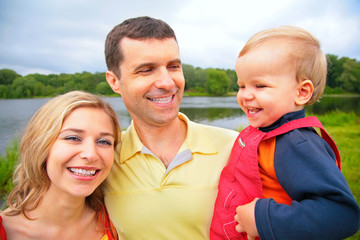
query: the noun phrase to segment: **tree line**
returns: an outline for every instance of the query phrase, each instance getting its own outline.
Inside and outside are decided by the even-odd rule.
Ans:
[[[82,90],[103,95],[112,95],[113,92],[106,81],[104,72],[89,73],[85,71],[81,73],[69,74],[62,73],[45,75],[36,73],[23,76],[10,69],[0,69],[0,98],[20,98],[49,97],[75,90]],[[187,64],[182,64],[183,72],[186,80],[185,91],[190,95],[208,95],[221,96],[238,91],[237,82],[237,77],[235,71],[231,69],[223,69],[207,68],[205,69]],[[328,68],[327,83],[325,93],[332,94],[355,93],[360,94],[360,62],[354,59],[328,54]]]

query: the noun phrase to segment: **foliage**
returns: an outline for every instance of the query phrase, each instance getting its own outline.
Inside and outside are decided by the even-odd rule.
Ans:
[[[85,90],[89,92],[107,95],[114,94],[106,81],[104,72],[96,73],[93,74],[85,71],[81,73],[69,74],[62,73],[45,75],[41,74],[31,74],[24,76],[18,75],[15,71],[8,69],[0,69],[0,98],[19,98],[50,97],[74,90]],[[198,93],[201,95],[224,95],[230,92],[238,92],[236,71],[229,69],[219,69],[209,68],[205,69],[187,64],[182,65],[185,80],[185,91],[191,94]],[[356,60],[345,57],[339,58],[335,55],[327,54],[328,66],[327,84],[325,92],[329,94],[360,93],[360,62]]]
[[[38,74],[31,74],[24,76],[16,75],[15,79],[6,81],[1,81],[0,82],[0,98],[22,98],[45,97],[50,97],[56,95],[65,93],[74,90],[83,90],[94,93],[106,94],[111,94],[112,90],[108,85],[105,78],[105,73],[97,73],[93,74],[88,72],[81,72],[83,73],[67,74],[52,74],[48,75]],[[1,80],[1,76],[8,76],[9,69],[0,69],[0,80]]]
[[[359,118],[354,112],[348,113],[343,112],[339,111],[331,111],[333,112],[329,112],[324,115],[319,115],[317,116],[318,118],[324,126],[344,126],[344,123],[351,125],[356,125],[359,120]]]
[[[339,58],[335,55],[327,54],[328,64],[327,86],[331,88],[341,88],[345,92],[360,93],[360,62],[346,57]]]
[[[201,68],[195,68],[191,65],[187,64],[183,64],[182,66],[185,79],[186,79],[185,84],[185,90],[195,91],[198,89],[203,89],[205,88],[205,84],[207,80],[207,77],[206,70],[205,70]]]
[[[0,156],[0,200],[5,196],[7,196],[10,192],[13,187],[12,177],[19,158],[18,148],[19,148],[17,139],[14,139],[12,143],[10,143],[6,150],[6,155],[2,156]]]
[[[226,74],[224,71],[215,69],[208,69],[206,70],[207,76],[207,81],[205,85],[205,87],[208,93],[214,95],[224,95],[228,92],[231,85],[231,80]]]
[[[19,76],[16,72],[10,69],[3,69],[1,70],[0,71],[0,85],[7,85],[12,84],[12,83],[15,79],[15,78]]]

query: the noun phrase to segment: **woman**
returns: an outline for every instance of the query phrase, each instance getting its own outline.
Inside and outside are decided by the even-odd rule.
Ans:
[[[20,143],[20,150],[21,160],[15,171],[14,176],[15,187],[10,194],[7,203],[8,207],[1,215],[4,228],[8,239],[93,239],[98,240],[117,239],[116,233],[109,218],[104,205],[101,184],[108,174],[113,163],[114,155],[114,148],[119,141],[119,127],[115,113],[109,104],[105,103],[97,96],[79,91],[73,91],[52,99],[36,112],[24,130]]]

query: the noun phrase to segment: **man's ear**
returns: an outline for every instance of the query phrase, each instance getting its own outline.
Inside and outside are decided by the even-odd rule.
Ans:
[[[121,95],[120,90],[120,85],[119,87],[120,83],[119,80],[115,74],[111,71],[107,71],[106,74],[106,79],[108,83],[114,92],[117,93]]]
[[[307,79],[302,81],[301,81],[298,86],[298,90],[297,95],[295,99],[295,103],[298,105],[304,105],[310,100],[312,96],[314,91],[314,87],[312,82],[310,82],[312,81]]]

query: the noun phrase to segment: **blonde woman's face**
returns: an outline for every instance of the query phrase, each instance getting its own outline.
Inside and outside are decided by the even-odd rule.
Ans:
[[[70,196],[85,197],[90,195],[105,179],[108,174],[113,163],[114,155],[114,130],[111,118],[101,109],[82,107],[75,110],[69,114],[65,120],[58,136],[51,148],[47,161],[47,172],[51,182],[49,191],[54,191],[61,194],[66,194]]]

